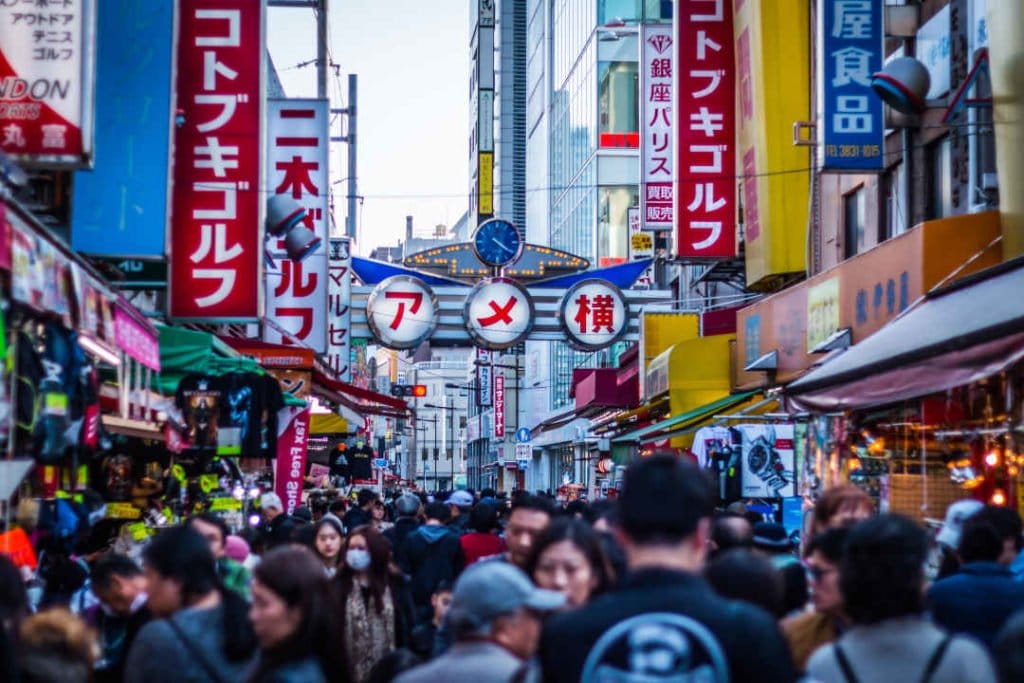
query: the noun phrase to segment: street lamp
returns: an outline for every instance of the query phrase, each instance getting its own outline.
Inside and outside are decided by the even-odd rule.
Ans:
[[[448,440],[450,451],[448,458],[450,461],[450,475],[451,489],[455,489],[454,474],[455,464],[454,415],[450,416],[446,416],[448,425]],[[422,406],[426,408],[444,411],[454,411],[460,408],[457,406],[451,406],[426,403]]]
[[[433,439],[434,443],[433,450],[434,467],[433,476],[435,483],[434,488],[437,489],[437,488],[439,453],[437,442],[437,428],[436,424],[438,421],[436,417],[427,418],[425,417],[422,418],[418,417],[416,422],[428,422],[434,424],[433,430]],[[417,426],[417,431],[426,431],[425,427],[421,428]],[[426,477],[424,474],[424,489],[426,486]]]

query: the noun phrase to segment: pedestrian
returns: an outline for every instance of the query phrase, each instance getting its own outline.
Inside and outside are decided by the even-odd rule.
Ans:
[[[352,530],[347,537],[345,547],[345,562],[335,577],[337,609],[343,620],[342,634],[344,650],[351,682],[365,683],[373,666],[388,652],[408,644],[414,619],[411,600],[405,578],[390,568],[390,546],[386,539],[369,524]]]
[[[346,530],[350,532],[355,528],[364,526],[372,523],[372,509],[374,505],[379,499],[377,493],[371,489],[364,488],[359,490],[356,496],[356,504],[347,511],[342,519]]]
[[[554,506],[548,499],[524,493],[515,497],[506,525],[504,537],[508,548],[505,559],[525,571],[529,557],[536,539],[548,526],[554,513]]]
[[[97,646],[93,632],[82,620],[63,607],[55,607],[30,616],[20,624],[17,648],[18,672],[21,683],[89,683],[92,679],[92,672]]]
[[[874,503],[870,496],[862,489],[852,484],[844,484],[827,488],[818,499],[810,515],[812,518],[811,533],[808,538],[812,538],[830,528],[850,526],[874,515],[875,511]]]
[[[1000,683],[1019,683],[1024,680],[1024,610],[1020,610],[1008,620],[997,636],[994,642],[993,650]]]
[[[885,514],[863,521],[850,529],[840,567],[840,582],[845,610],[853,626],[835,642],[818,649],[810,658],[807,668],[808,676],[821,683],[849,683],[883,681],[919,681],[931,683],[994,683],[996,677],[986,650],[972,639],[949,634],[924,618],[924,567],[928,546],[926,533],[912,520],[896,515]]]
[[[443,649],[437,642],[437,635],[443,624],[452,599],[452,585],[447,582],[440,582],[431,597],[432,618],[417,625],[412,631],[410,649],[421,659],[425,661],[430,660],[436,652]]]
[[[419,517],[422,503],[419,497],[411,493],[404,493],[395,500],[395,510],[398,516],[393,526],[382,533],[391,542],[393,554],[396,558],[401,552],[401,548],[409,534],[416,530],[420,525]]]
[[[93,564],[90,579],[92,592],[99,599],[102,609],[98,611],[95,627],[99,637],[100,656],[96,663],[94,683],[118,683],[123,680],[125,661],[132,645],[141,628],[153,618],[147,606],[146,579],[138,564],[126,555],[111,552],[103,555]]]
[[[744,548],[734,548],[724,552],[720,552],[711,557],[704,570],[703,575],[718,595],[725,598],[740,600],[764,610],[778,620],[784,613],[784,582],[781,574],[768,558],[763,555]]]
[[[466,567],[470,566],[480,559],[501,554],[506,551],[505,541],[497,534],[498,522],[498,511],[495,505],[487,503],[479,503],[471,511],[468,516],[468,525],[466,531],[459,539]]]
[[[426,523],[407,537],[396,560],[398,565],[411,579],[412,598],[416,608],[418,621],[428,619],[431,613],[430,598],[436,588],[442,581],[453,584],[464,564],[459,537],[446,526],[450,513],[447,505],[436,502],[427,505],[425,511]]]
[[[796,546],[783,525],[773,522],[760,522],[754,525],[753,547],[768,557],[781,574],[783,582],[783,615],[793,614],[805,608],[808,598],[808,591],[806,573],[794,551]]]
[[[839,571],[848,531],[844,526],[827,530],[812,539],[807,546],[806,567],[813,609],[793,616],[781,622],[782,630],[789,644],[795,663],[800,670],[804,670],[811,655],[819,648],[836,640],[849,626],[849,620],[845,613],[839,579]]]
[[[969,634],[991,647],[996,635],[1012,614],[1024,606],[1024,583],[1016,581],[1009,567],[1019,550],[1021,534],[1021,520],[1016,512],[1006,508],[988,505],[964,520],[958,550],[962,563],[958,572],[932,584],[928,591],[927,601],[930,613],[936,624],[952,632]]]
[[[175,683],[198,682],[230,683],[243,680],[252,663],[257,643],[247,616],[248,605],[237,593],[226,588],[217,575],[215,561],[207,541],[189,526],[169,528],[155,536],[143,551],[143,563],[147,581],[148,607],[156,618],[141,629],[128,655],[125,683]]]
[[[0,555],[0,680],[16,680],[16,647],[21,622],[31,614],[29,599],[24,580],[20,571],[6,555]]]
[[[958,553],[958,547],[964,522],[972,515],[985,507],[981,502],[971,499],[956,501],[948,507],[942,526],[935,538],[935,548],[929,562],[932,571],[930,577],[939,580],[951,575],[958,571],[961,563]]]
[[[291,542],[309,547],[313,542],[313,514],[311,508],[305,505],[298,505],[290,515],[294,525],[292,531]]]
[[[211,512],[205,512],[189,517],[187,524],[197,531],[208,543],[216,561],[218,577],[226,587],[236,592],[246,600],[250,599],[250,592],[251,572],[242,564],[227,556],[227,540],[230,534],[227,525],[222,518]]]
[[[347,681],[344,661],[338,648],[337,621],[331,613],[328,600],[328,577],[324,575],[322,562],[305,546],[289,545],[270,550],[254,573],[253,599],[249,614],[260,649],[258,664],[249,678],[250,683],[340,683]]]
[[[449,683],[475,683],[528,681],[535,675],[530,662],[536,651],[541,630],[541,619],[544,613],[560,608],[566,600],[562,594],[535,587],[521,570],[508,562],[480,562],[466,570],[456,583],[446,621],[456,643],[443,655],[398,677],[395,683],[433,683],[440,680]]]
[[[292,536],[296,525],[289,515],[284,512],[284,506],[279,496],[273,492],[268,492],[263,494],[260,500],[260,508],[265,523],[264,530],[265,547],[268,551],[274,547],[292,542]]]
[[[451,518],[448,524],[449,528],[459,536],[469,531],[470,515],[474,505],[474,497],[470,492],[463,490],[455,490],[447,499],[445,503],[449,508]]]
[[[704,564],[716,494],[710,476],[694,464],[667,454],[652,454],[628,466],[619,500],[620,532],[630,569],[617,590],[596,598],[583,608],[555,615],[545,624],[540,653],[545,681],[570,683],[586,680],[728,680],[734,683],[789,683],[798,677],[774,619],[758,608],[718,597],[700,575]]]
[[[736,548],[748,549],[752,547],[754,535],[753,527],[745,516],[730,512],[721,512],[716,515],[712,523],[710,552],[711,556]]]
[[[324,574],[331,579],[336,573],[343,560],[341,549],[344,541],[344,535],[342,521],[328,512],[314,526],[314,543],[313,550],[323,566]]]
[[[224,553],[226,557],[238,563],[251,573],[251,572],[259,562],[259,557],[253,553],[247,540],[240,535],[229,534],[224,543]]]
[[[375,529],[382,533],[388,530],[393,526],[392,522],[388,520],[387,510],[382,500],[377,499],[374,503],[371,509],[371,523]]]
[[[539,587],[561,593],[566,597],[565,609],[581,608],[594,597],[607,591],[614,582],[608,560],[604,552],[599,535],[582,518],[561,517],[555,519],[538,537],[527,563],[527,573]]]

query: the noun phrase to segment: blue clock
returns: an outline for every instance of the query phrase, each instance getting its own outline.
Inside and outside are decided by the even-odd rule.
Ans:
[[[522,240],[516,227],[511,223],[502,219],[491,219],[479,225],[473,235],[472,244],[474,253],[479,260],[485,264],[494,267],[500,267],[516,261],[520,257],[523,246]]]

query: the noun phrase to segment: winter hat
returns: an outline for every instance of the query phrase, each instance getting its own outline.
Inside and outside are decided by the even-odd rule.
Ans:
[[[244,539],[239,536],[233,535],[228,535],[224,542],[224,551],[226,556],[230,559],[240,563],[245,561],[250,553],[250,549],[249,545]]]
[[[958,548],[964,521],[984,507],[981,502],[971,499],[966,499],[955,502],[948,507],[943,525],[936,538],[937,542],[953,548]]]

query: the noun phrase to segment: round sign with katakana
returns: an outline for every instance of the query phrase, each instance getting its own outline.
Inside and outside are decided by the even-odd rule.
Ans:
[[[497,350],[508,348],[526,339],[532,328],[534,315],[534,308],[532,300],[524,287],[511,279],[500,277],[483,279],[471,291],[466,300],[464,314],[466,329],[476,345],[483,348]]]
[[[594,278],[581,281],[568,289],[561,302],[558,310],[561,323],[571,345],[584,350],[595,350],[603,348],[615,342],[627,331],[629,310],[627,301],[619,288],[610,282]]]
[[[372,290],[367,300],[366,313],[368,326],[375,339],[384,346],[394,349],[408,349],[417,347],[432,335],[438,322],[439,310],[437,299],[431,288],[418,278],[401,275],[385,279]]]

